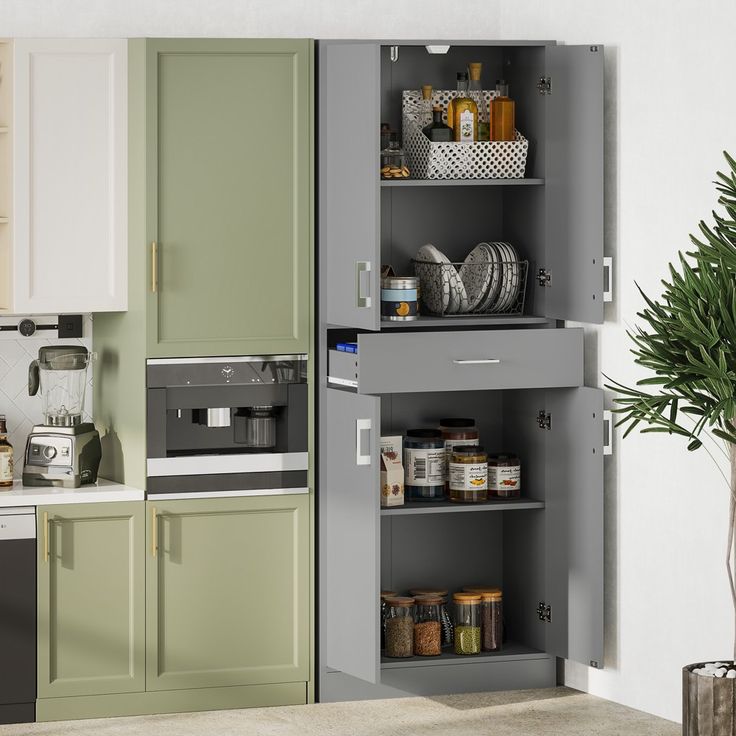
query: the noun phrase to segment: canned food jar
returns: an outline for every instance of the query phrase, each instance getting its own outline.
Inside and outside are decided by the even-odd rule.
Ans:
[[[517,456],[510,454],[495,454],[488,457],[488,493],[490,497],[512,498],[519,497],[521,488],[520,479],[520,461]]]
[[[405,491],[411,499],[416,500],[436,501],[444,498],[444,484],[446,459],[443,439],[440,431],[435,429],[411,429],[406,432],[404,446]]]
[[[445,441],[447,467],[449,471],[450,456],[453,448],[458,445],[464,445],[479,444],[479,432],[475,424],[475,420],[471,418],[441,418],[439,426],[440,430]],[[449,477],[446,480],[446,489],[449,493]]]
[[[455,607],[455,628],[454,637],[455,643],[454,650],[457,655],[475,655],[481,653],[481,612],[480,608],[481,598],[480,594],[466,593],[456,593],[452,596]]]
[[[409,597],[390,597],[385,599],[387,607],[386,632],[386,643],[385,652],[386,656],[398,658],[411,657],[413,653],[414,635],[414,599]]]
[[[412,321],[418,319],[418,289],[419,281],[417,277],[392,277],[384,277],[381,281],[381,319],[388,321]]]
[[[487,501],[488,491],[488,457],[483,447],[479,445],[456,445],[452,451],[449,467],[449,500],[456,502],[477,503]]]

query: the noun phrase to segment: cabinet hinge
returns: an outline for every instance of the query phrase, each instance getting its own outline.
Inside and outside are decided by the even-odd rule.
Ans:
[[[537,280],[540,286],[547,287],[551,286],[551,272],[544,268],[539,268],[537,275]]]
[[[399,48],[398,44],[390,47],[390,58],[391,62],[397,62],[399,58]]]
[[[598,661],[590,660],[590,666],[599,669],[601,669],[601,666]]]
[[[537,84],[537,89],[540,95],[551,95],[552,91],[551,86],[551,77],[547,76],[548,77],[540,77]]]
[[[544,411],[545,410],[540,410],[537,416],[537,421],[539,429],[551,430],[551,414]]]
[[[537,609],[537,614],[540,621],[545,622],[551,622],[551,606],[547,604],[543,601],[539,601]]]

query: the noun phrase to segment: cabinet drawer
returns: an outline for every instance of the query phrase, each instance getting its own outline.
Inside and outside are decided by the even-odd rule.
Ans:
[[[356,387],[359,393],[370,394],[490,389],[539,388],[582,386],[583,381],[583,328],[559,329],[509,330],[389,334],[362,334],[358,336],[358,354],[329,351],[329,383]]]

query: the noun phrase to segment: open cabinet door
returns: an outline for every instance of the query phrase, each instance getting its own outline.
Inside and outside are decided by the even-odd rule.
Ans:
[[[318,248],[320,263],[320,280],[330,288],[322,288],[324,302],[321,308],[326,324],[373,330],[379,330],[380,295],[378,290],[380,262],[379,194],[380,64],[380,47],[376,42],[320,41],[318,45]]]
[[[603,606],[604,588],[603,577],[604,529],[603,506],[603,393],[601,389],[583,388],[547,390],[546,410],[550,415],[546,454],[546,543],[547,589],[545,602],[550,608],[547,635],[547,651],[551,654],[596,667],[603,667]]]
[[[325,430],[322,435],[325,445],[321,454],[323,473],[319,496],[320,512],[322,609],[320,613],[320,628],[326,666],[372,683],[378,683],[380,674],[380,630],[379,613],[380,573],[380,520],[379,471],[380,398],[327,388]]]
[[[545,177],[547,242],[546,247],[546,260],[550,278],[546,292],[546,317],[590,323],[602,323],[604,312],[603,240],[604,72],[603,46],[548,46],[546,50],[546,71],[550,86],[546,101],[546,144]]]

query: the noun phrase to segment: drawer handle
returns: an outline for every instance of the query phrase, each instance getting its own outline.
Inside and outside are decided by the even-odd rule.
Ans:
[[[369,450],[367,454],[362,454],[362,445],[361,441],[363,431],[370,432],[372,428],[372,422],[370,418],[364,419],[356,419],[356,465],[371,465],[370,442],[370,433],[369,435]]]
[[[43,560],[46,564],[49,560],[49,521],[48,512],[44,511],[43,514]]]
[[[151,242],[151,292],[155,294],[158,292],[158,245],[156,241]]]
[[[157,537],[157,511],[155,507],[151,507],[151,554],[154,559],[157,555],[158,544]]]
[[[502,360],[494,358],[487,358],[485,359],[453,359],[453,363],[459,365],[469,365],[492,364],[500,364]]]

